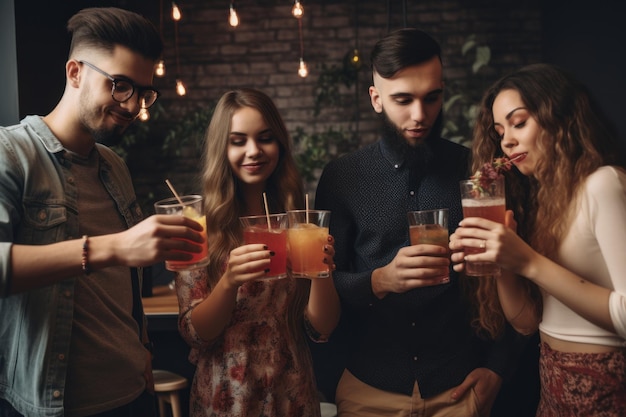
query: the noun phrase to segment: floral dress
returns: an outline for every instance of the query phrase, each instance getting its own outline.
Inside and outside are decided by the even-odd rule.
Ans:
[[[177,273],[176,284],[180,309],[179,330],[182,336],[191,347],[190,360],[197,367],[191,388],[190,417],[320,417],[320,406],[309,349],[304,339],[299,343],[289,337],[287,318],[287,308],[296,288],[296,282],[291,279],[257,281],[244,284],[238,290],[236,305],[230,322],[218,338],[210,342],[202,340],[197,334],[191,322],[191,313],[194,307],[209,295],[206,269]]]

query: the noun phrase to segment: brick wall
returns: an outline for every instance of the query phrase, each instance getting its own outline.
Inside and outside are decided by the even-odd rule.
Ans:
[[[227,23],[229,1],[179,0],[183,18],[178,24],[179,74],[187,86],[187,95],[179,98],[174,91],[176,65],[174,24],[169,15],[169,2],[164,6],[163,33],[166,44],[165,58],[168,72],[165,77],[154,82],[163,94],[159,102],[166,113],[149,122],[151,139],[130,148],[128,159],[140,199],[151,201],[168,192],[163,181],[167,176],[184,192],[198,190],[197,172],[201,169],[198,148],[182,149],[180,155],[170,152],[164,153],[158,145],[163,134],[196,109],[210,107],[227,89],[244,86],[257,87],[268,93],[276,102],[290,131],[300,128],[309,133],[323,132],[330,128],[350,133],[353,148],[376,139],[376,125],[367,92],[371,75],[365,64],[350,87],[340,85],[341,104],[325,106],[319,115],[314,114],[316,84],[323,68],[340,67],[346,54],[358,46],[362,60],[367,63],[372,45],[390,30],[401,28],[405,25],[423,28],[442,43],[446,82],[461,89],[478,84],[485,87],[501,74],[518,67],[541,59],[541,9],[538,1],[437,0],[421,1],[407,0],[406,15],[402,10],[402,1],[301,1],[306,11],[302,20],[304,55],[310,75],[303,79],[297,75],[300,53],[298,22],[291,14],[292,1],[235,1],[241,24],[233,30]],[[470,68],[471,58],[461,55],[461,48],[470,35],[475,35],[477,42],[490,47],[492,54],[491,64],[477,75],[472,75]],[[152,17],[155,22],[160,22],[157,6]],[[314,180],[308,187],[314,191]]]

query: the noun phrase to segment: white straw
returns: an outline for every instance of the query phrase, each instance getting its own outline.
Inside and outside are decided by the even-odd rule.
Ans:
[[[271,230],[271,227],[270,218],[267,200],[266,194],[264,191],[263,195],[264,205],[266,215],[268,230]]]

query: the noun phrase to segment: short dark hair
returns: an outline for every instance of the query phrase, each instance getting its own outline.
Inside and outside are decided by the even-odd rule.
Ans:
[[[427,61],[436,56],[441,60],[441,48],[438,42],[432,37],[423,31],[415,28],[404,28],[390,33],[375,44],[371,54],[371,69],[384,78],[390,78],[400,70],[410,66],[420,64]]]
[[[147,58],[155,61],[159,59],[163,50],[163,44],[160,34],[152,22],[146,18],[134,12],[114,7],[100,7],[82,9],[69,19],[67,28],[72,37],[69,55],[71,57],[76,48],[83,47],[92,47],[112,51],[116,45],[121,45]]]

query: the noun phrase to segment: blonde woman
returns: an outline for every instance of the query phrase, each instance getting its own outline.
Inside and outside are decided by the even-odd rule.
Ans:
[[[272,253],[262,244],[243,245],[239,216],[264,215],[263,193],[266,193],[270,213],[277,213],[303,207],[305,200],[302,183],[293,159],[289,135],[275,105],[266,94],[254,89],[241,89],[228,92],[218,102],[205,138],[203,183],[211,262],[206,269],[177,274],[176,285],[180,308],[179,331],[192,348],[190,358],[197,368],[191,390],[190,415],[198,416],[320,416],[320,407],[310,355],[305,335],[324,342],[338,322],[340,312],[339,301],[332,279],[305,280],[301,279],[261,280],[266,273]],[[319,256],[333,268],[334,242],[329,238],[328,244],[319,248]]]

